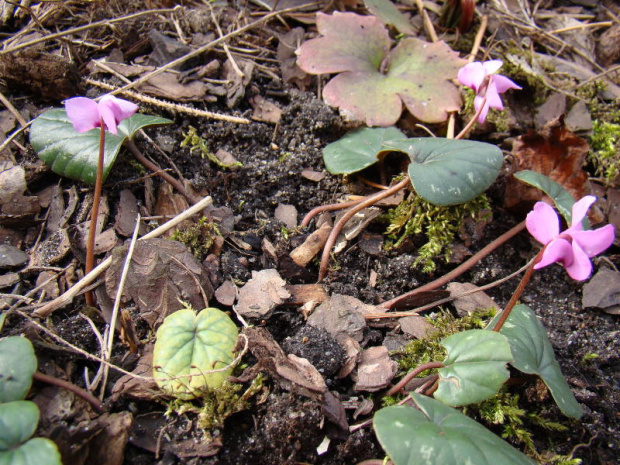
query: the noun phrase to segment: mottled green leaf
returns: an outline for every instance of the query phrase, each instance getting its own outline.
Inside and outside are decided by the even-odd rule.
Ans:
[[[499,174],[503,161],[502,151],[495,145],[475,141],[438,138],[415,138],[396,141],[390,140],[391,148],[405,152],[410,156],[411,160],[408,171],[412,184],[417,194],[426,200],[436,205],[455,205],[464,203],[474,199],[484,192],[495,180]]]
[[[362,128],[351,131],[337,141],[327,145],[323,151],[323,156],[326,167],[332,174],[348,174],[356,172],[366,168],[377,162],[380,154],[388,149],[384,142],[394,139],[401,139],[405,137],[401,131],[394,127],[386,128]]]
[[[0,465],[62,465],[60,453],[55,443],[49,439],[43,438],[34,438],[14,449],[6,451],[0,451]]]
[[[525,373],[538,375],[548,387],[555,401],[564,414],[573,418],[581,418],[583,411],[573,395],[562,373],[547,335],[545,329],[532,309],[522,304],[514,307],[499,333],[506,335],[515,361],[510,363],[519,370]],[[501,313],[488,326],[493,328]]]
[[[223,312],[214,308],[207,308],[197,314],[193,309],[186,308],[173,313],[166,318],[158,330],[153,357],[154,377],[157,383],[163,390],[180,398],[192,398],[199,394],[201,390],[218,388],[226,379],[232,370],[232,366],[223,371],[211,372],[229,366],[234,359],[233,352],[238,333],[237,328],[230,318]]]
[[[460,412],[434,399],[411,392],[411,397],[420,410],[405,406],[393,406],[379,410],[374,417],[374,427],[378,440],[395,465],[532,465],[536,463],[525,455],[473,420]]]
[[[509,377],[509,372],[505,364],[514,360],[506,337],[496,332],[484,330],[468,330],[449,336],[441,341],[441,345],[447,349],[447,356],[443,362],[444,367],[439,369],[439,385],[434,397],[448,405],[459,406],[479,402],[494,396]]]
[[[37,360],[31,343],[28,339],[21,337],[13,336],[0,340],[0,403],[16,401],[21,400],[25,398],[31,386],[33,375],[37,367]]]
[[[59,175],[89,183],[94,185],[98,163],[100,130],[96,128],[83,133],[77,133],[73,127],[63,108],[48,110],[33,121],[30,133],[30,142],[39,157],[49,165],[53,171]],[[136,131],[145,127],[173,123],[167,119],[149,115],[135,114],[119,123],[117,136],[106,130],[105,137],[104,168],[103,178],[106,179],[112,166],[125,139],[133,137]]]

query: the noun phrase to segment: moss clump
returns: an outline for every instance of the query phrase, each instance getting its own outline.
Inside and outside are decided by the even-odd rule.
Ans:
[[[216,237],[221,235],[217,223],[209,222],[204,216],[198,222],[182,230],[175,231],[171,236],[172,239],[181,242],[187,246],[190,251],[197,259],[202,260],[205,258],[214,242]]]
[[[596,168],[597,174],[603,177],[608,184],[616,184],[620,170],[620,124],[597,120],[593,122],[593,131],[590,140],[590,160]]]
[[[169,402],[166,414],[167,416],[173,414],[182,415],[188,413],[197,414],[197,426],[206,432],[217,427],[222,427],[226,418],[235,413],[248,409],[251,405],[250,400],[263,389],[263,384],[264,378],[260,373],[252,382],[248,388],[243,392],[243,385],[225,382],[217,389],[209,389],[201,392],[196,399],[191,401],[176,399]]]
[[[432,273],[436,267],[434,259],[442,254],[445,261],[449,260],[451,252],[451,245],[456,234],[462,226],[464,220],[471,218],[478,221],[486,218],[490,211],[489,199],[484,194],[471,201],[460,205],[448,206],[437,206],[412,193],[408,198],[397,207],[389,212],[387,218],[389,225],[386,232],[390,240],[386,245],[387,249],[399,247],[407,236],[425,233],[427,242],[418,249],[418,256],[414,262],[413,266],[421,266],[421,270],[426,273]]]
[[[197,134],[197,131],[194,127],[190,126],[187,133],[183,133],[185,138],[180,145],[182,147],[189,146],[190,153],[197,151],[200,153],[202,158],[207,158],[216,165],[222,168],[229,168],[243,166],[239,161],[231,164],[225,164],[220,160],[210,151],[206,140]]]
[[[434,329],[428,333],[424,339],[411,341],[402,349],[395,353],[399,366],[402,371],[407,372],[422,364],[434,361],[440,361],[446,358],[446,349],[439,343],[444,339],[449,336],[458,332],[474,329],[483,329],[494,316],[496,312],[494,308],[490,308],[475,312],[460,318],[455,317],[451,313],[444,311],[435,316],[435,318],[427,317],[428,321],[434,326]]]
[[[494,109],[488,113],[485,121],[494,125],[496,130],[500,132],[506,132],[510,129],[507,117],[507,110],[498,110]],[[463,102],[464,100],[463,108],[461,112],[464,121],[470,121],[475,115],[476,111],[474,105],[474,100],[476,96],[476,92],[465,87]]]

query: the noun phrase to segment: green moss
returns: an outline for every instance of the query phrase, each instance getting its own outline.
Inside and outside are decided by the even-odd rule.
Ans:
[[[248,388],[243,392],[243,385],[226,382],[218,389],[211,389],[204,391],[195,399],[191,401],[186,401],[179,399],[175,399],[169,402],[166,414],[168,416],[173,414],[180,415],[191,413],[197,415],[197,426],[207,432],[214,428],[223,426],[224,420],[231,415],[240,411],[248,409],[251,405],[250,400],[263,389],[263,385],[264,377],[259,374],[252,382]]]
[[[209,222],[204,216],[198,222],[190,226],[185,229],[176,231],[171,235],[171,239],[181,242],[186,245],[193,255],[200,260],[204,259],[215,240],[216,236],[221,236],[217,223]]]
[[[407,372],[419,365],[433,361],[440,361],[446,358],[446,349],[440,345],[440,341],[449,336],[458,332],[473,329],[483,329],[495,314],[495,309],[485,309],[472,313],[461,318],[457,318],[448,312],[441,312],[433,318],[427,317],[427,321],[435,328],[429,332],[424,339],[411,341],[405,347],[394,354],[402,371]],[[428,372],[425,372],[423,376],[427,376]]]
[[[597,174],[603,177],[608,184],[615,184],[618,178],[620,171],[620,125],[618,124],[596,120],[593,123],[593,131],[590,140],[590,161],[594,164]]]
[[[507,118],[507,110],[503,110],[499,111],[493,108],[487,115],[486,121],[494,125],[496,130],[500,132],[506,132],[509,130],[509,126]],[[470,121],[475,116],[474,99],[476,95],[475,91],[465,88],[464,91],[464,102],[461,114],[464,121]]]
[[[490,210],[488,198],[484,194],[471,201],[464,204],[452,206],[437,206],[414,194],[412,194],[397,207],[389,212],[387,216],[388,226],[386,233],[390,240],[386,245],[387,249],[399,247],[409,235],[425,234],[427,242],[418,249],[418,255],[413,266],[421,266],[422,271],[426,273],[432,272],[436,269],[435,259],[441,255],[447,263],[451,253],[451,245],[464,220],[470,218],[477,220],[484,219]]]
[[[213,163],[222,168],[229,168],[243,166],[239,161],[231,164],[227,164],[223,163],[210,151],[206,140],[197,134],[197,131],[194,127],[190,126],[187,133],[183,133],[185,138],[180,145],[182,147],[189,146],[190,153],[198,151],[203,159],[206,157]]]

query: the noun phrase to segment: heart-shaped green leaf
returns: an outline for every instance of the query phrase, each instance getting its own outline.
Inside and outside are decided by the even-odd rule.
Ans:
[[[391,41],[384,26],[376,17],[336,12],[332,15],[317,13],[317,26],[322,37],[305,42],[299,49],[298,65],[305,71],[313,74],[340,73],[324,86],[323,97],[327,103],[350,112],[355,119],[363,121],[369,126],[392,126],[398,121],[404,104],[415,117],[425,122],[438,122],[445,121],[449,112],[458,111],[461,106],[460,92],[452,81],[456,79],[458,71],[466,62],[443,42],[430,43],[413,38],[403,40],[390,52]]]
[[[532,465],[536,463],[485,428],[460,412],[443,404],[437,400],[414,393],[410,393],[419,410],[405,406],[393,406],[379,410],[374,416],[374,427],[378,440],[395,465],[425,465],[429,464],[442,465]]]
[[[33,375],[37,367],[37,360],[32,345],[28,339],[21,337],[13,336],[0,340],[0,403],[16,401],[24,399],[28,392],[32,383]]]
[[[0,465],[62,465],[61,456],[55,443],[49,439],[43,438],[34,438],[21,445],[18,448],[6,451],[0,451]]]
[[[237,328],[231,319],[223,312],[214,308],[207,308],[196,314],[193,309],[187,308],[173,313],[166,318],[158,330],[153,357],[154,377],[157,383],[163,390],[180,398],[187,399],[195,397],[201,390],[218,388],[226,379],[232,370],[232,366],[223,371],[211,372],[227,367],[234,360],[233,351],[238,333]]]
[[[551,198],[559,211],[569,224],[571,223],[572,211],[572,207],[575,201],[571,194],[560,184],[552,180],[543,174],[532,170],[525,170],[514,173],[514,177],[525,183],[537,188],[541,190]]]
[[[15,448],[27,441],[34,433],[37,427],[39,419],[39,410],[36,404],[30,401],[19,400],[0,404],[0,451],[3,451]]]
[[[434,397],[450,406],[459,406],[479,402],[495,395],[503,384],[510,376],[506,364],[514,360],[506,337],[496,332],[484,330],[468,330],[449,336],[441,341],[441,345],[447,349],[447,356],[443,363],[444,367],[438,370],[439,376],[439,384]]]
[[[534,311],[526,305],[521,304],[514,307],[499,333],[506,336],[510,345],[515,361],[510,363],[519,370],[525,373],[538,375],[548,387],[558,406],[565,415],[579,419],[583,413],[580,406],[574,397],[562,373],[544,327],[538,319]],[[500,315],[497,315],[489,325],[490,329],[494,326]]]
[[[438,138],[415,138],[390,141],[391,149],[403,151],[409,155],[411,159],[408,171],[412,184],[418,195],[431,203],[444,206],[461,204],[474,199],[486,190],[495,180],[499,174],[503,161],[502,151],[495,145],[475,141]]]
[[[329,144],[323,149],[323,156],[326,167],[332,174],[348,174],[356,172],[366,168],[377,162],[379,154],[390,149],[384,143],[393,139],[401,139],[405,137],[401,131],[394,127],[386,128],[362,128],[351,131],[337,141]]]
[[[31,144],[41,159],[47,163],[56,174],[92,184],[95,182],[99,153],[100,128],[96,128],[83,133],[77,133],[73,127],[64,109],[53,109],[44,113],[34,120],[31,127],[30,138]],[[121,146],[125,139],[133,137],[135,132],[145,127],[173,123],[167,119],[149,115],[135,114],[120,123],[118,127],[118,136],[106,131],[105,136],[104,168],[103,179],[105,180],[117,156]]]

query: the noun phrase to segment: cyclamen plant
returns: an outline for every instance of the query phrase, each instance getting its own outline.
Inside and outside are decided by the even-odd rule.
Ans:
[[[99,102],[85,97],[76,97],[69,99],[64,102],[67,114],[74,128],[78,133],[82,133],[98,127],[104,127],[114,135],[118,135],[118,126],[120,122],[132,116],[138,110],[138,106],[131,102],[117,98],[111,95],[104,95]]]

